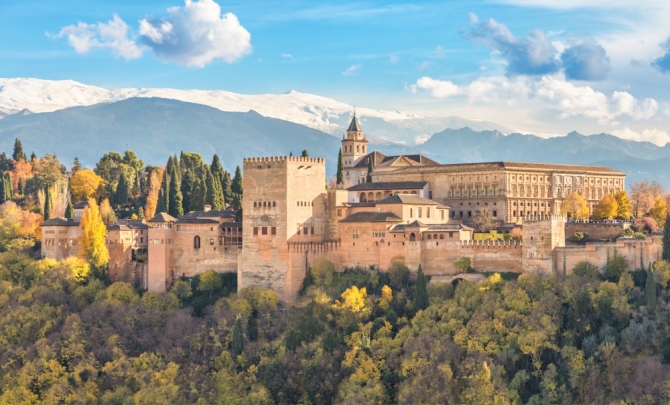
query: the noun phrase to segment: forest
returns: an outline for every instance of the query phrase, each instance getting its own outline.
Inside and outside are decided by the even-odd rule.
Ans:
[[[179,158],[171,157],[164,168],[146,167],[133,152],[110,152],[90,171],[77,162],[68,170],[53,156],[27,159],[19,142],[12,156],[0,155],[0,282],[0,404],[501,404],[653,404],[670,403],[670,227],[665,227],[663,259],[644,269],[628,269],[624,257],[614,253],[603,268],[581,261],[567,277],[493,273],[478,284],[459,279],[451,283],[435,283],[419,269],[415,274],[399,262],[383,273],[373,268],[348,268],[338,272],[327,259],[312,262],[308,279],[295,302],[281,302],[274,292],[252,287],[237,291],[236,274],[207,271],[195,278],[178,280],[167,293],[148,292],[120,282],[111,283],[90,254],[58,261],[39,258],[39,225],[44,218],[70,214],[73,200],[90,198],[101,203],[99,216],[109,223],[122,216],[144,218],[162,208],[181,210],[209,202],[231,209],[240,208],[241,189],[232,189],[237,176],[219,172],[215,161],[205,165],[198,154],[183,152]],[[655,228],[667,220],[664,203],[651,190],[653,185],[646,185],[647,199],[631,194],[632,209]]]

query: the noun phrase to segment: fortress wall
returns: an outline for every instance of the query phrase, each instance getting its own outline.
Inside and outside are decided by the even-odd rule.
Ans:
[[[587,232],[592,239],[613,239],[617,237],[626,229],[630,228],[630,224],[628,223],[607,224],[599,223],[566,223],[565,228],[565,236],[568,238],[577,232]]]
[[[422,268],[426,274],[434,275],[445,274],[457,274],[462,271],[455,267],[455,263],[463,256],[471,258],[473,268],[478,271],[511,272],[522,272],[521,262],[522,252],[521,244],[511,241],[500,241],[496,243],[485,241],[446,242],[442,241],[428,240],[430,241],[422,241]]]

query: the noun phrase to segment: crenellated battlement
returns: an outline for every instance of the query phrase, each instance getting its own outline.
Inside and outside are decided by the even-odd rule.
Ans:
[[[465,240],[461,242],[460,248],[465,248],[522,248],[522,242],[513,240],[496,240],[492,241],[488,240]]]
[[[308,163],[325,163],[325,158],[315,158],[295,156],[275,156],[271,157],[261,157],[243,158],[243,165],[252,164],[262,163],[285,162]]]
[[[558,215],[539,215],[537,216],[528,216],[524,217],[523,222],[531,222],[552,221],[558,221],[567,222],[567,218],[566,216]]]

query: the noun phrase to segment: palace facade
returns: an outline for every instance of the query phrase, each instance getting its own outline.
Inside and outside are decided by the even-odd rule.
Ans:
[[[481,271],[506,271],[566,274],[581,259],[600,266],[615,249],[626,256],[631,268],[658,259],[662,250],[659,235],[644,240],[620,239],[615,243],[565,247],[565,218],[559,210],[564,197],[574,191],[584,195],[591,207],[604,196],[624,189],[625,173],[602,167],[504,162],[441,165],[421,155],[389,156],[367,150],[367,140],[355,115],[341,144],[345,166],[345,185],[325,188],[325,159],[287,156],[248,158],[243,161],[243,212],[241,222],[236,222],[234,212],[205,210],[175,218],[161,212],[142,226],[128,223],[108,227],[111,280],[129,281],[154,291],[166,291],[178,277],[191,277],[208,270],[238,272],[238,289],[253,285],[274,290],[284,299],[295,299],[309,273],[310,264],[319,258],[327,258],[338,268],[365,266],[385,271],[395,262],[402,262],[415,272],[420,264],[427,274],[438,276],[459,274],[455,264],[461,257],[470,257],[474,268]],[[42,256],[60,258],[76,253],[79,230],[76,218],[72,220],[54,219],[42,223]],[[523,240],[475,241],[470,223],[477,210],[486,208],[503,225],[523,225]],[[138,268],[131,253],[145,242],[149,261]],[[373,164],[372,183],[365,182],[371,159]]]

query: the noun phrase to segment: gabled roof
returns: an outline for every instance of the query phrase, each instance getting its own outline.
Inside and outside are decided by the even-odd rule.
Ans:
[[[179,224],[214,224],[218,225],[219,221],[217,219],[213,218],[186,218],[180,217],[176,222]]]
[[[43,227],[48,226],[79,226],[80,224],[80,220],[79,218],[75,219],[55,218],[54,218],[47,220],[39,225]]]
[[[548,172],[583,173],[617,175],[626,176],[623,172],[613,169],[601,166],[574,165],[562,164],[551,164],[520,162],[514,162],[502,161],[498,162],[462,163],[452,164],[423,165],[432,167],[420,169],[422,168],[407,167],[397,169],[405,173],[440,173],[470,171],[486,171],[499,169],[506,170],[528,170]],[[385,175],[388,173],[381,172]],[[365,167],[368,167],[366,162]],[[399,174],[397,172],[392,174]]]
[[[418,221],[414,221],[413,223],[409,224],[399,224],[394,226],[389,232],[404,232],[406,228],[415,227],[427,227],[427,231],[451,231],[470,230],[474,229],[460,223],[442,224],[427,225],[422,223]]]
[[[106,227],[108,231],[114,230],[129,231],[133,229],[126,225],[114,224]]]
[[[429,182],[411,181],[407,181],[405,182],[384,182],[362,183],[353,186],[347,189],[349,191],[372,190],[393,190],[416,189],[423,189]]]
[[[404,226],[407,227],[426,227],[429,226],[420,221],[416,220]]]
[[[154,217],[147,221],[147,222],[152,223],[171,222],[175,222],[177,220],[176,219],[168,214],[166,213],[162,212],[160,213],[155,215]]]
[[[89,206],[89,202],[87,201],[80,201],[76,203],[73,206],[74,209],[83,209]]]
[[[397,222],[402,220],[395,214],[390,212],[360,212],[351,215],[344,219],[339,222]]]
[[[235,218],[236,215],[234,211],[222,210],[212,210],[206,211],[191,211],[182,216],[178,218],[180,220],[202,218]]]
[[[376,202],[377,205],[382,204],[410,204],[433,205],[440,205],[440,204],[432,200],[421,197],[415,194],[396,194]]]
[[[347,130],[347,132],[362,132],[362,129],[358,120],[355,113],[354,114],[350,124]]]
[[[387,156],[382,153],[377,151],[373,151],[361,159],[354,167],[357,168],[367,168],[371,157],[374,161],[374,167],[391,167],[395,166],[404,167],[427,166],[437,166],[441,164],[420,154]]]

